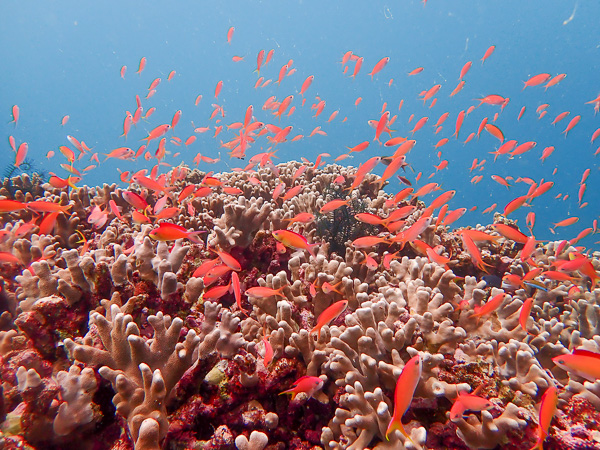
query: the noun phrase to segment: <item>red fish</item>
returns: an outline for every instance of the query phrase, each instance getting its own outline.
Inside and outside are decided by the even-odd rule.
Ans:
[[[481,59],[482,64],[482,66],[485,61],[485,60],[489,58],[495,50],[496,46],[495,45],[491,45],[486,51],[484,55]]]
[[[427,123],[428,119],[428,117],[422,117],[415,125],[413,129],[411,130],[411,134],[415,135],[414,134],[415,132],[419,130]]]
[[[18,106],[19,105],[13,105],[12,110],[13,120],[10,122],[14,122],[16,128],[20,115],[20,110]]]
[[[450,420],[456,420],[462,417],[465,411],[477,411],[477,412],[491,409],[494,405],[489,400],[477,395],[477,391],[481,389],[484,385],[479,385],[477,389],[472,393],[467,393],[463,391],[459,392],[458,396],[453,405],[450,411]]]
[[[149,233],[149,236],[153,239],[161,241],[165,241],[176,240],[186,238],[198,244],[202,244],[202,241],[197,238],[197,235],[206,232],[205,230],[197,231],[189,231],[184,227],[171,223],[163,222]]]
[[[400,376],[397,381],[394,397],[394,409],[392,419],[386,431],[386,439],[389,440],[389,436],[395,431],[398,430],[408,439],[412,442],[412,440],[404,428],[401,421],[402,417],[408,409],[411,403],[417,386],[420,380],[422,371],[422,360],[418,354],[409,360],[405,365]]]
[[[284,391],[280,393],[280,395],[289,393],[292,394],[292,402],[295,398],[299,393],[304,393],[310,398],[320,389],[321,389],[324,383],[322,379],[318,377],[310,376],[304,376],[296,380],[293,384],[293,388]]]
[[[141,73],[144,69],[146,65],[147,60],[146,57],[142,57],[140,60],[138,71],[136,73],[141,75]]]
[[[24,161],[27,155],[28,149],[28,144],[24,141],[19,147],[16,153],[14,167],[19,167]]]
[[[536,443],[531,450],[543,450],[543,444],[548,434],[548,430],[556,411],[558,403],[558,392],[555,386],[550,386],[542,396],[538,424],[538,432],[539,436]]]
[[[458,139],[459,133],[463,123],[465,116],[465,111],[463,110],[461,111],[460,111],[457,117],[455,129],[455,131],[453,135],[454,136]]]
[[[309,244],[305,237],[299,234],[292,231],[286,230],[277,230],[272,233],[275,239],[282,243],[284,245],[289,248],[296,249],[306,250],[312,255],[310,256],[316,257],[313,248],[320,244]]]
[[[310,86],[312,83],[314,79],[314,75],[311,75],[306,78],[301,87],[300,94],[301,95],[303,96],[306,91]]]
[[[550,79],[551,75],[546,73],[542,73],[531,77],[526,81],[524,81],[524,86],[522,90],[523,90],[527,87],[532,86],[537,86],[543,83],[544,83]]]
[[[569,123],[566,128],[562,133],[565,134],[565,138],[567,136],[568,132],[574,128],[579,122],[581,120],[581,116],[580,115],[576,115],[578,116],[573,117]]]
[[[376,64],[370,73],[367,74],[371,76],[372,80],[373,76],[379,72],[386,66],[390,59],[389,57],[384,57]]]
[[[469,62],[465,63],[461,70],[459,80],[463,80],[462,79],[468,72],[471,68],[472,66],[472,61],[467,61]]]
[[[318,332],[318,339],[320,339],[321,328],[326,325],[330,323],[334,320],[344,311],[348,304],[348,300],[341,300],[334,303],[324,310],[319,316],[317,323],[313,329],[311,329],[310,333]]]

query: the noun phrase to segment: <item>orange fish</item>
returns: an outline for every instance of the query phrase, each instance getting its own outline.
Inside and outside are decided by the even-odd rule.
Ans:
[[[321,328],[326,325],[327,325],[337,318],[346,308],[348,304],[348,300],[341,300],[334,303],[327,308],[320,314],[316,325],[311,329],[310,333],[318,332],[318,339],[320,339]]]
[[[565,138],[567,136],[568,132],[574,128],[579,122],[581,120],[581,116],[580,115],[576,115],[578,116],[573,117],[569,123],[566,128],[562,133],[565,134]]]
[[[219,251],[215,251],[215,252],[223,262],[226,265],[230,268],[235,271],[239,271],[241,270],[241,266],[239,262],[232,256],[228,253]]]
[[[567,74],[564,73],[562,74],[557,75],[550,80],[545,86],[545,90],[549,87],[553,86],[557,84],[566,78]]]
[[[483,66],[483,64],[487,58],[489,58],[495,50],[496,46],[495,45],[491,45],[486,51],[484,55],[481,59],[482,64]]]
[[[238,308],[242,311],[243,311],[242,305],[241,302],[241,292],[239,276],[238,276],[237,272],[233,271],[231,275],[231,283]],[[264,364],[268,365],[267,363]]]
[[[424,69],[423,67],[419,67],[415,69],[408,73],[409,76],[413,76],[418,74],[422,72]]]
[[[390,59],[389,57],[384,57],[376,64],[372,70],[368,75],[370,75],[373,81],[373,76],[379,72],[386,66]]]
[[[141,75],[141,73],[144,69],[146,65],[147,60],[146,57],[142,57],[140,61],[138,70],[136,73]]]
[[[38,230],[39,235],[50,235],[54,229],[58,215],[61,211],[58,211],[47,214],[39,224],[39,232]]]
[[[21,264],[20,260],[14,255],[12,253],[6,252],[0,252],[0,264]]]
[[[427,123],[428,119],[428,117],[422,117],[415,125],[413,129],[411,130],[411,134],[415,135],[414,134],[415,132],[419,130]]]
[[[461,236],[462,241],[465,248],[471,257],[474,265],[480,270],[487,273],[487,267],[491,267],[490,265],[486,264],[483,260],[480,252],[477,246],[472,239],[468,235],[463,233]]]
[[[231,282],[226,285],[216,286],[204,292],[202,296],[203,299],[218,299],[222,297],[228,293],[230,289],[231,285],[230,287]]]
[[[187,229],[181,226],[171,223],[163,222],[149,233],[150,238],[161,241],[165,241],[176,240],[186,238],[198,244],[202,244],[201,240],[196,236],[207,231],[203,230],[199,231],[187,231]]]
[[[149,144],[150,141],[161,137],[171,128],[171,124],[164,124],[158,126],[152,130],[146,138],[142,139],[148,141],[145,143]]]
[[[277,289],[268,288],[268,287],[259,286],[257,287],[253,287],[246,290],[245,294],[250,297],[263,297],[278,296],[282,298],[286,298],[282,292],[285,287],[285,285]]]
[[[497,223],[490,226],[493,228],[500,234],[507,239],[509,239],[519,243],[525,244],[529,238],[518,230],[518,229],[506,224]]]
[[[342,200],[336,199],[338,200],[333,200],[327,203],[321,207],[319,212],[322,214],[325,214],[333,211],[343,206],[348,205],[351,199],[346,200]]]
[[[357,76],[362,66],[363,62],[363,58],[361,57],[356,60],[354,70],[352,76],[353,80]]]
[[[322,379],[318,377],[310,376],[304,376],[296,380],[293,384],[293,388],[284,391],[280,393],[280,395],[289,393],[292,394],[292,402],[298,394],[303,393],[307,394],[308,398],[310,398],[320,389],[321,389],[324,383]]]
[[[464,121],[465,115],[465,111],[463,110],[458,114],[455,127],[455,131],[453,135],[454,136],[458,139],[460,130]]]
[[[450,411],[450,420],[456,420],[463,417],[465,411],[474,411],[478,412],[491,409],[494,405],[488,399],[478,396],[477,393],[484,385],[479,385],[477,389],[472,393],[467,393],[461,390]]]
[[[504,141],[504,136],[501,130],[496,126],[488,123],[484,125],[484,129],[493,136],[497,138],[502,144]]]
[[[459,78],[459,80],[463,80],[462,79],[472,67],[472,61],[467,61],[469,62],[465,63],[461,70]]]
[[[72,205],[62,205],[49,201],[37,200],[39,201],[34,201],[26,203],[26,208],[32,211],[45,213],[46,212],[61,212],[66,213],[70,209]]]
[[[402,417],[408,409],[411,403],[417,386],[420,380],[422,371],[422,360],[418,354],[409,360],[405,365],[397,381],[394,397],[394,409],[392,419],[386,431],[386,438],[389,442],[389,437],[394,431],[398,430],[408,439],[412,442],[412,440],[404,428],[401,421]]]
[[[348,148],[350,151],[350,153],[355,152],[360,152],[366,149],[370,144],[370,142],[369,141],[365,141],[361,143],[351,148],[352,147],[345,147]]]
[[[20,114],[20,110],[18,106],[19,105],[13,105],[12,110],[13,120],[10,122],[14,122],[16,128],[19,118]]]
[[[263,49],[261,50],[260,50],[257,56],[257,72],[260,76],[260,69],[264,60],[265,54],[265,50]]]
[[[268,339],[264,336],[262,342],[263,340],[264,350],[264,354],[263,363],[265,367],[269,366],[270,362],[273,360],[274,352],[274,351]]]
[[[301,87],[300,94],[301,95],[303,96],[306,91],[310,86],[312,83],[314,79],[314,75],[311,75],[306,78]]]
[[[548,430],[551,424],[553,418],[556,412],[558,401],[558,392],[555,386],[550,386],[542,396],[540,409],[539,413],[538,428],[539,437],[536,443],[531,450],[543,450],[543,444],[548,434]]]
[[[546,82],[547,81],[551,78],[551,75],[546,73],[542,73],[531,77],[526,81],[524,81],[524,86],[522,90],[523,90],[527,87],[532,86],[536,86]]]
[[[311,256],[316,257],[314,252],[313,247],[320,245],[316,243],[312,244],[309,244],[305,237],[299,234],[289,230],[277,230],[272,232],[273,237],[287,247],[298,250],[305,250],[309,252]]]
[[[527,321],[529,318],[533,305],[533,298],[529,296],[523,303],[520,310],[519,317],[519,323],[523,330],[528,332],[527,327]]]
[[[217,98],[221,91],[223,86],[223,82],[222,80],[218,82],[215,88],[215,98]]]
[[[477,317],[479,318],[484,316],[490,314],[500,308],[504,301],[506,295],[505,293],[501,293],[496,295],[491,299],[487,301],[484,305],[474,307],[474,312],[473,317]]]
[[[552,358],[552,361],[558,366],[567,372],[571,372],[591,382],[594,382],[598,379],[600,379],[600,354],[582,349],[576,349],[570,354],[565,354]]]
[[[24,141],[18,148],[15,159],[14,167],[19,167],[24,161],[27,155],[28,149],[28,144]]]

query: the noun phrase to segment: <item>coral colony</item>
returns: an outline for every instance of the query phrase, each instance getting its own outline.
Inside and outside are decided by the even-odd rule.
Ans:
[[[71,175],[64,179],[53,174],[46,183],[24,170],[28,146],[10,137],[16,162],[0,188],[0,379],[0,448],[5,449],[238,449],[242,450],[283,449],[600,449],[600,255],[577,246],[579,240],[596,231],[596,223],[571,241],[538,241],[531,233],[533,216],[528,215],[529,233],[506,216],[551,189],[553,182],[531,181],[528,194],[515,199],[488,224],[455,229],[450,227],[466,210],[447,210],[454,193],[432,182],[391,194],[382,190],[406,164],[406,156],[417,141],[392,136],[390,111],[372,121],[376,141],[397,149],[392,157],[374,156],[356,168],[305,160],[275,164],[271,161],[293,127],[256,121],[251,105],[227,147],[239,159],[261,135],[275,149],[251,155],[249,168],[216,174],[166,163],[165,134],[179,122],[180,110],[169,124],[157,125],[144,140],[148,145],[160,142],[154,156],[122,146],[105,155],[126,162],[144,155],[159,162],[151,172],[122,173],[126,185],[84,186],[74,165],[79,159],[70,146],[59,147]],[[536,142],[505,141],[501,129],[485,119],[479,127],[502,142],[494,157],[520,155],[532,149]],[[263,107],[281,119],[292,103],[292,94]],[[563,78],[542,74],[530,78],[524,86],[555,85]],[[141,99],[137,111],[125,118],[124,137],[142,114]],[[491,94],[479,101],[504,108],[510,99]],[[354,65],[353,78],[364,60],[348,51],[342,63]],[[434,103],[440,84],[420,93],[424,101]],[[92,154],[84,143],[67,136],[81,155]],[[371,141],[364,141],[345,155],[366,150]],[[373,67],[371,77],[386,67],[387,57]],[[460,112],[456,122],[456,138],[466,113]],[[299,92],[303,96],[314,78],[308,77]],[[426,123],[426,116],[414,124],[413,134]],[[581,180],[580,205],[589,168]],[[570,121],[564,135],[578,123],[578,116]],[[573,217],[555,224],[562,227],[575,222]],[[198,154],[197,162],[210,163],[211,158]],[[12,111],[16,127],[20,109],[15,106]],[[316,117],[326,104],[318,98]],[[266,53],[258,54],[258,73]],[[280,71],[279,85],[291,64]],[[449,162],[444,159],[435,169],[443,170]],[[387,163],[382,176],[372,173]],[[217,104],[212,117],[225,111]],[[600,96],[590,102],[600,109]]]
[[[336,181],[342,189],[351,187],[358,170],[331,164],[320,168],[289,162],[254,172],[221,173],[216,177],[179,166],[169,173],[168,201],[177,209],[169,223],[135,224],[135,213],[143,209],[159,216],[160,187],[81,187],[68,191],[45,184],[43,193],[2,190],[3,221],[0,354],[2,363],[2,448],[273,449],[532,448],[596,448],[600,443],[600,363],[598,258],[587,257],[567,242],[533,243],[499,213],[494,225],[450,231],[417,197],[391,196],[377,189],[379,176],[367,173],[345,203],[321,194]],[[338,226],[348,234],[344,252],[331,252],[329,229],[317,225],[344,207]],[[54,235],[38,234],[38,225],[27,227],[39,211],[55,216]],[[117,214],[99,214],[100,228],[87,219],[95,205],[113,203]],[[272,196],[278,184],[303,186],[301,192],[286,200]],[[32,182],[25,174],[11,182],[24,188]]]

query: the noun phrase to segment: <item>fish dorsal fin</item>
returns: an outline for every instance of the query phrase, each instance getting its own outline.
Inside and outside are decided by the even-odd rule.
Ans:
[[[483,389],[486,385],[485,384],[481,384],[477,386],[471,394],[471,395],[476,396],[478,396]]]
[[[598,353],[591,351],[583,349],[576,349],[571,353],[574,355],[592,357],[600,360],[600,353]]]

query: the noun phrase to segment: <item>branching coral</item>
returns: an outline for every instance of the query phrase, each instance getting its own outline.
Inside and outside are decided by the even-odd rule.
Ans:
[[[89,334],[80,345],[69,339],[65,340],[65,344],[76,360],[90,365],[102,365],[98,372],[110,382],[117,393],[113,400],[119,413],[127,419],[134,442],[140,438],[144,441],[148,440],[146,432],[154,436],[158,425],[158,440],[163,439],[167,432],[168,423],[165,405],[166,397],[184,373],[194,362],[195,353],[200,343],[200,338],[192,329],[187,333],[184,342],[178,342],[183,325],[182,319],[177,318],[173,319],[160,313],[148,317],[148,321],[154,331],[151,341],[145,341],[140,335],[140,328],[134,323],[131,315],[124,314],[117,305],[112,304],[106,310],[106,317],[96,313],[90,314],[90,328],[95,329],[104,349],[99,349],[91,345],[93,336]],[[145,420],[152,419],[154,423]]]
[[[160,200],[174,210],[167,220],[188,230],[206,231],[205,241],[178,239],[157,241],[150,236],[157,223],[140,225],[131,220],[136,209],[116,185],[67,191],[47,186],[44,193],[14,191],[23,202],[40,198],[70,206],[70,216],[59,219],[55,236],[37,234],[39,226],[18,237],[16,225],[31,219],[29,210],[5,213],[1,250],[15,256],[20,263],[2,265],[0,350],[4,401],[3,434],[35,444],[62,445],[91,432],[95,441],[147,450],[164,447],[261,449],[266,448],[438,448],[445,447],[493,448],[522,440],[514,448],[530,448],[536,431],[535,405],[550,384],[561,388],[560,421],[547,439],[575,440],[561,421],[581,427],[585,405],[600,406],[600,385],[558,368],[551,359],[579,348],[600,353],[600,290],[575,278],[562,282],[539,276],[532,261],[519,259],[520,247],[480,225],[476,230],[492,237],[477,244],[495,276],[531,277],[530,285],[490,284],[459,237],[428,217],[422,201],[395,203],[375,185],[376,175],[369,175],[350,193],[355,169],[329,165],[322,169],[291,163],[261,168],[251,176],[246,172],[217,174],[201,195],[177,198],[181,190],[205,180],[205,172],[171,172],[171,191]],[[394,390],[406,362],[417,354],[423,366],[415,393],[404,419],[411,441],[397,432],[385,436],[394,410]],[[471,412],[450,421],[449,412],[460,393],[480,387],[478,393],[494,405],[489,411]],[[558,255],[556,242],[538,246],[531,258],[543,272],[568,259],[577,249],[569,246]],[[367,225],[354,217],[361,211],[383,218],[406,206],[407,216],[391,230],[387,225]],[[319,377],[323,384],[319,392],[298,394],[293,401],[279,394],[304,377]],[[301,242],[281,248],[271,232],[287,227],[316,245],[312,256]],[[154,209],[162,194],[134,184],[129,189]],[[120,215],[107,208],[101,225],[86,220],[95,207],[113,201]],[[316,326],[328,307],[346,299],[346,310]],[[435,246],[453,260],[439,265],[422,248]],[[321,214],[321,207],[334,198],[349,201],[333,212]],[[420,223],[419,242],[403,242],[404,233]],[[274,195],[283,182],[286,188],[301,186],[296,196]],[[374,236],[373,246],[358,249],[353,239]],[[291,223],[299,213],[312,214],[316,219]],[[532,305],[529,318],[520,316],[527,301]],[[494,309],[483,309],[495,297],[502,300]],[[590,436],[599,431],[599,424],[589,420]],[[598,270],[597,254],[591,261]]]

